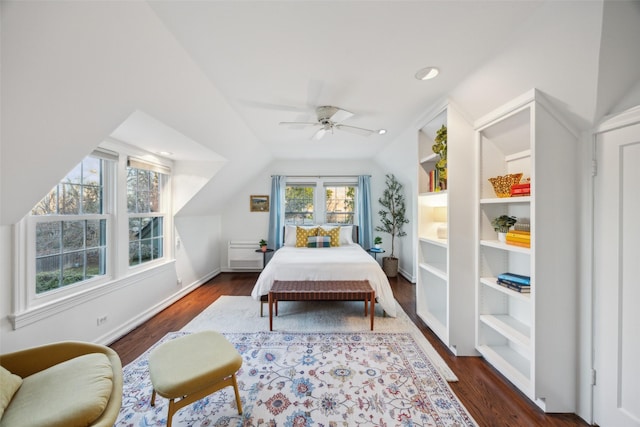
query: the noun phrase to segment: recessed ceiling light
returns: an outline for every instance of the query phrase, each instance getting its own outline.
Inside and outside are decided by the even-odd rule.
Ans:
[[[380,129],[379,131],[378,129],[378,134],[382,135],[386,134],[387,130],[385,129]]]
[[[439,73],[439,69],[435,67],[425,67],[417,72],[414,77],[419,80],[427,80],[435,78]]]
[[[164,156],[169,156],[173,155],[173,153],[168,151],[159,151],[157,154]]]

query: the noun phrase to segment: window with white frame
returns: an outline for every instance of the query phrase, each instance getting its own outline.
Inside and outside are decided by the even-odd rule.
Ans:
[[[345,185],[325,184],[325,223],[334,224],[354,224],[356,193],[356,185]]]
[[[35,276],[33,280],[36,295],[106,275],[107,223],[111,220],[105,206],[106,193],[105,182],[109,161],[95,156],[88,156],[79,164],[32,209],[30,221],[34,230],[35,242]]]
[[[135,266],[164,257],[164,215],[163,190],[168,174],[168,170],[158,166],[129,158],[127,170],[127,201],[129,248],[129,266]]]
[[[315,223],[314,211],[315,201],[315,185],[311,184],[287,184],[285,191],[285,224],[296,225],[307,225]]]
[[[172,220],[167,211],[171,201],[170,186],[170,162],[159,158],[157,165],[130,156],[145,156],[149,154],[109,140],[104,148],[98,149],[84,159],[75,167],[18,223],[16,240],[17,274],[14,314],[11,318],[16,328],[64,309],[66,300],[72,295],[76,301],[91,298],[91,290],[134,274],[139,274],[167,262],[167,252],[171,242],[167,230],[171,228]]]
[[[352,224],[356,223],[357,189],[357,181],[351,182],[347,179],[343,178],[336,180],[337,178],[319,177],[310,182],[307,177],[304,182],[298,181],[294,178],[288,180],[285,190],[285,224],[294,225],[306,225],[322,223],[327,224]],[[325,191],[316,191],[317,187]]]

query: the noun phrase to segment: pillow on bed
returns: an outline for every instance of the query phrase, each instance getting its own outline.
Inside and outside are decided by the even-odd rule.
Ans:
[[[291,246],[296,247],[297,231],[297,227],[300,227],[306,229],[316,228],[318,226],[305,226],[289,225],[285,225],[285,229],[284,242],[283,241],[284,246]]]
[[[296,226],[294,225],[286,225],[285,228],[284,242],[284,246],[295,246],[296,244]]]
[[[354,243],[352,238],[353,230],[352,232],[353,228],[352,226],[341,226],[340,229],[340,240],[339,244],[342,245],[349,245]]]
[[[340,245],[340,227],[336,227],[330,228],[320,227],[318,230],[318,236],[326,236],[330,237],[330,244],[332,247],[336,247]]]
[[[303,228],[298,226],[296,229],[296,242],[295,247],[307,247],[308,239],[309,236],[317,236],[318,232],[318,227],[310,228]]]
[[[307,247],[312,248],[331,247],[331,237],[329,236],[309,236],[308,239]]]

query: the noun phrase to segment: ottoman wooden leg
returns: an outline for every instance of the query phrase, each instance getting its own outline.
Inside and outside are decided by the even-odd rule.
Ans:
[[[236,399],[236,401],[238,409],[238,414],[242,416],[242,407],[237,381],[236,374],[232,374],[232,381]]]

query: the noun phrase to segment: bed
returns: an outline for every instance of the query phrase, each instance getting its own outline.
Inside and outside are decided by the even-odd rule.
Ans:
[[[295,247],[295,241],[291,237],[296,228],[288,225],[285,230],[285,245],[276,251],[271,259],[259,276],[251,294],[254,299],[259,300],[268,294],[274,281],[328,281],[351,280],[367,280],[376,293],[376,299],[386,314],[392,317],[396,317],[396,306],[395,299],[388,280],[382,269],[375,259],[349,237],[357,234],[356,229],[352,231],[352,227],[341,227],[339,246],[309,248],[310,247]],[[330,229],[329,225],[322,228]]]

